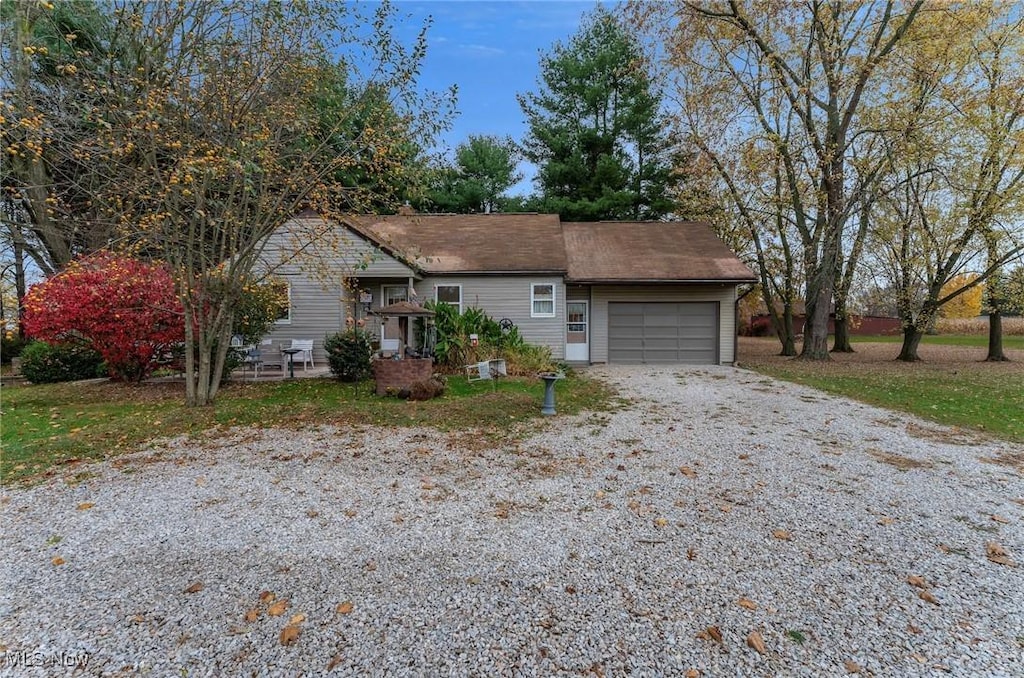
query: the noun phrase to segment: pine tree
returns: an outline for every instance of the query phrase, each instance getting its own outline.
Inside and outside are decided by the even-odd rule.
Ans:
[[[546,211],[556,212],[567,221],[659,219],[672,211],[674,186],[672,144],[661,109],[661,95],[650,80],[634,38],[605,10],[600,8],[590,15],[579,32],[566,44],[556,43],[548,54],[542,56],[539,91],[518,96],[530,129],[522,147],[525,158],[538,165],[539,201]]]

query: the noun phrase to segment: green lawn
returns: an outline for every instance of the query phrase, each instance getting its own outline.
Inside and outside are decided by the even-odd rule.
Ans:
[[[60,467],[81,461],[103,459],[131,449],[154,438],[205,431],[218,426],[303,426],[325,423],[436,427],[443,430],[482,428],[485,435],[504,436],[511,425],[539,417],[544,385],[539,380],[510,378],[496,383],[469,383],[462,377],[451,377],[444,397],[422,403],[374,396],[372,381],[354,385],[327,379],[302,379],[261,383],[234,383],[223,389],[212,407],[185,408],[182,383],[149,384],[138,387],[110,383],[4,386],[0,395],[2,418],[0,481],[6,483],[57,473]],[[605,410],[615,405],[614,393],[600,382],[572,375],[555,387],[559,414],[570,414],[585,410]]]
[[[922,344],[984,347],[988,346],[988,335],[925,335],[922,339]],[[903,339],[902,335],[880,335],[876,336],[851,336],[852,343],[902,343]],[[1003,340],[1004,349],[1017,349],[1024,350],[1024,336],[1015,336],[1004,335]]]
[[[855,354],[834,354],[826,364],[781,357],[777,355],[778,342],[744,340],[740,365],[768,375],[898,411],[907,412],[943,424],[980,431],[1009,441],[1024,442],[1024,363],[1017,355],[1012,363],[990,363],[982,361],[985,355],[983,337],[946,336],[925,338],[936,345],[923,362],[905,363],[894,360],[898,350],[892,344],[893,338],[856,338]],[[960,349],[946,347],[973,346],[967,355]],[[1022,337],[1007,337],[1020,345]]]

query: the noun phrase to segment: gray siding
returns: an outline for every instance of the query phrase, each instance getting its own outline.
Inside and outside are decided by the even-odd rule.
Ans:
[[[564,356],[565,302],[565,287],[560,277],[539,275],[502,275],[498,276],[430,276],[415,285],[422,301],[434,298],[435,285],[462,285],[462,310],[472,306],[479,307],[496,320],[507,318],[512,320],[525,340],[530,343],[550,347],[554,359],[561,360]],[[555,318],[531,318],[531,287],[532,283],[553,284],[555,291]]]
[[[566,301],[590,301],[590,290],[589,286],[568,285],[566,288]]]
[[[289,222],[269,238],[264,252],[263,261],[267,268],[285,274],[303,272],[309,276],[338,280],[344,276],[406,278],[417,275],[408,266],[379,249],[369,241],[341,226],[328,224],[318,219],[300,219]]]
[[[273,348],[266,360],[273,362],[278,359],[276,352],[279,345],[288,345],[292,339],[314,339],[314,360],[318,366],[326,361],[323,345],[324,337],[346,327],[342,280],[347,277],[359,277],[363,285],[373,289],[376,303],[381,287],[374,278],[389,278],[404,285],[415,274],[408,266],[380,250],[360,236],[340,226],[329,226],[319,219],[301,219],[291,221],[269,239],[263,255],[263,267],[289,283],[291,296],[291,321],[275,323],[267,337],[272,341]]]
[[[594,286],[591,290],[591,362],[604,363],[608,361],[608,302],[719,302],[719,360],[727,365],[734,362],[735,309],[736,289],[734,284],[721,285],[670,285],[628,286]]]

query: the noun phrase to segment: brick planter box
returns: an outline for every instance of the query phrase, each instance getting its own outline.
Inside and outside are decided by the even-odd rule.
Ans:
[[[385,359],[373,361],[372,366],[374,377],[376,381],[376,392],[378,396],[387,395],[389,390],[395,392],[408,388],[413,383],[430,379],[433,374],[433,359],[409,359],[397,360]]]

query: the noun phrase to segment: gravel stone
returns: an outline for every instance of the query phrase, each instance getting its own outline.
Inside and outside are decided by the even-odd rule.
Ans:
[[[999,565],[986,558],[986,542],[998,542],[1017,562],[1024,562],[1024,477],[1019,466],[999,463],[1024,449],[728,367],[608,367],[588,371],[616,385],[628,403],[614,412],[555,417],[511,434],[496,448],[470,434],[363,426],[287,430],[238,428],[217,435],[156,441],[137,453],[90,467],[91,477],[77,483],[58,478],[31,488],[3,488],[0,546],[0,675],[43,676],[71,674],[75,658],[89,657],[75,675],[216,676],[681,675],[693,667],[703,676],[845,676],[852,661],[868,675],[1024,676],[1024,568]],[[290,602],[283,615],[271,616],[262,591]],[[298,613],[299,638],[285,647],[279,634]],[[907,577],[922,576],[938,604],[925,601]],[[752,630],[764,638],[765,656],[745,643]]]

